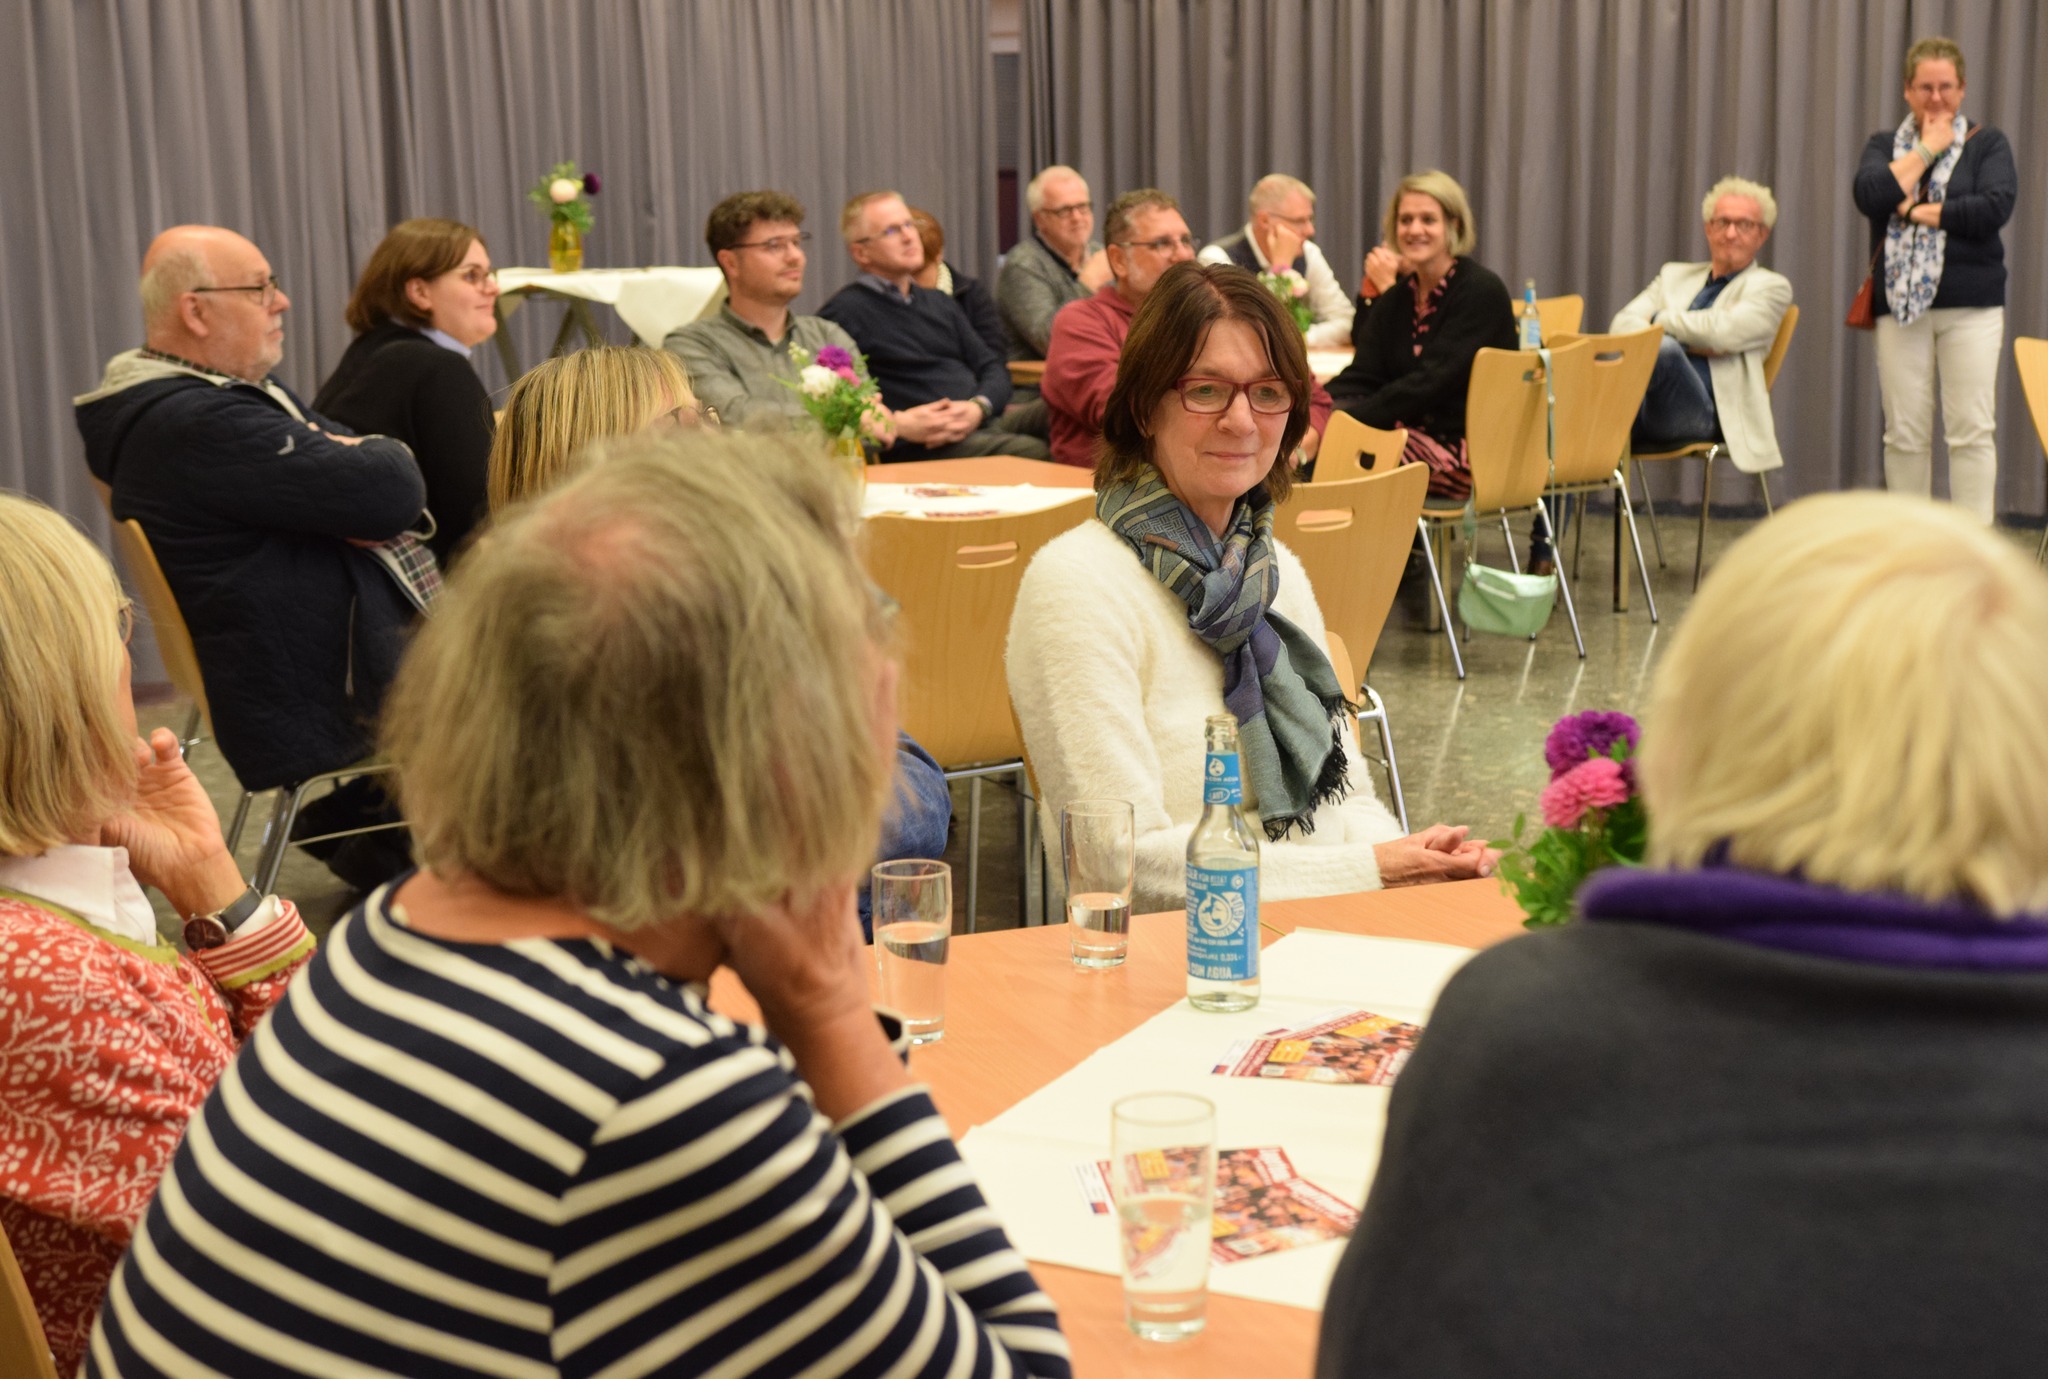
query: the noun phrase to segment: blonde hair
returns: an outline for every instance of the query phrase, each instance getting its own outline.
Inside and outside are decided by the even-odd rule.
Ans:
[[[1389,245],[1397,244],[1398,209],[1403,196],[1413,193],[1425,194],[1437,201],[1451,227],[1446,246],[1453,257],[1470,255],[1476,247],[1476,228],[1467,196],[1461,185],[1446,173],[1438,170],[1428,170],[1402,177],[1388,203],[1382,226],[1383,241]]]
[[[1273,173],[1262,177],[1254,186],[1248,198],[1249,211],[1254,214],[1262,210],[1275,211],[1290,194],[1300,194],[1313,206],[1316,200],[1315,192],[1302,180],[1287,174]]]
[[[1812,497],[1793,504],[1731,547],[1704,584],[1655,676],[1638,765],[1651,828],[1650,862],[1688,868],[1721,851],[1734,864],[1856,891],[1901,892],[1931,902],[1962,898],[2002,917],[2048,906],[2048,695],[2048,577],[2006,542],[1948,506],[1899,495],[1859,492]]]
[[[120,720],[116,705],[123,664],[120,619],[127,602],[107,558],[60,514],[27,497],[0,491],[0,855],[30,857],[86,834],[128,804],[136,777],[131,735]]]
[[[858,194],[848,200],[843,206],[839,223],[842,239],[849,244],[861,237],[857,232],[861,227],[866,208],[873,203],[885,199],[902,199],[901,194],[893,190],[878,190]]]
[[[563,899],[620,930],[682,917],[749,912],[856,872],[872,859],[891,773],[877,740],[868,681],[880,650],[881,614],[849,541],[855,520],[851,491],[814,448],[788,437],[690,432],[617,441],[587,473],[504,519],[466,558],[404,661],[383,716],[382,747],[400,767],[402,805],[426,867],[464,870],[507,894]]]
[[[636,346],[595,346],[547,360],[519,378],[509,393],[489,454],[487,483],[489,508],[495,514],[510,504],[546,490],[581,470],[588,462],[587,447],[596,440],[639,432],[672,408],[694,405],[695,399],[680,360],[665,350]]]
[[[1763,184],[1737,176],[1728,176],[1721,179],[1707,192],[1702,203],[1702,223],[1712,220],[1719,200],[1727,196],[1738,196],[1757,202],[1764,226],[1768,229],[1774,228],[1778,213],[1778,207],[1771,189]]]
[[[1951,38],[1935,36],[1918,40],[1909,49],[1904,62],[1904,84],[1910,87],[1916,77],[1918,65],[1925,61],[1948,61],[1954,65],[1958,85],[1966,85],[1965,60],[1960,46]]]

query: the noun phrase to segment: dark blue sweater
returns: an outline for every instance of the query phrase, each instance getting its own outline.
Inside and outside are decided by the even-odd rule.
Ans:
[[[2000,231],[2013,212],[2018,182],[2012,150],[2003,132],[1986,125],[1973,128],[1948,183],[1941,213],[1941,228],[1947,235],[1940,283],[1930,309],[1998,307],[2005,304],[2006,273]],[[1876,255],[1902,194],[1888,166],[1893,161],[1893,131],[1880,131],[1869,139],[1853,183],[1853,201],[1870,222],[1869,253]],[[1881,259],[1874,274],[1876,313],[1889,314]]]
[[[824,304],[819,314],[841,326],[854,338],[881,389],[883,402],[896,411],[944,399],[965,401],[982,395],[998,415],[1008,403],[1012,390],[1004,360],[976,333],[959,303],[942,292],[913,285],[908,300],[863,278],[847,285]]]

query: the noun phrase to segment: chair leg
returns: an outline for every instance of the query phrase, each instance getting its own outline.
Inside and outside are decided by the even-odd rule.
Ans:
[[[1361,720],[1368,718],[1372,719],[1379,737],[1393,810],[1404,834],[1411,832],[1390,727],[1384,703],[1375,691],[1366,685],[1363,690],[1368,707],[1360,716]]]
[[[969,779],[969,820],[967,866],[967,881],[965,894],[967,933],[975,933],[978,921],[978,894],[982,785],[982,778],[977,774]]]
[[[1703,486],[1698,529],[1693,590],[1697,593],[1703,570],[1704,550],[1712,489],[1714,453],[1710,450],[1703,458]]]
[[[200,730],[203,720],[203,715],[199,706],[195,703],[189,711],[185,727],[180,736],[179,746],[181,757],[189,757],[190,750],[201,741]]]
[[[2041,545],[2037,552],[2037,563],[2048,563],[2048,528],[2044,528],[2044,533]]]
[[[303,805],[305,793],[314,782],[310,780],[290,787],[281,788],[267,828],[252,884],[260,894],[271,895],[286,851],[289,847],[291,829]]]
[[[1667,568],[1667,561],[1661,542],[1661,532],[1654,509],[1654,500],[1645,476],[1643,498],[1644,508],[1652,527],[1653,543],[1658,559],[1660,569]],[[1625,463],[1623,472],[1625,485],[1634,466]]]
[[[1559,585],[1572,629],[1579,658],[1583,660],[1587,655],[1568,580],[1560,580]],[[1539,501],[1537,505],[1537,518],[1542,524],[1554,547],[1555,543],[1555,534],[1545,505]]]
[[[1028,775],[1020,762],[1014,777],[1019,816],[1020,922],[1027,927],[1045,923],[1047,918],[1042,882],[1042,837],[1037,825],[1036,802],[1030,795]]]
[[[1574,581],[1578,578],[1582,561],[1584,536],[1587,513],[1582,511],[1577,514],[1576,519],[1567,518],[1566,525],[1574,542],[1574,551],[1571,570],[1571,576]]]
[[[1658,623],[1659,617],[1652,590],[1633,508],[1621,473],[1617,470],[1615,474],[1616,499],[1624,516],[1629,537],[1632,544],[1652,623]]]
[[[1774,515],[1774,510],[1767,473],[1759,473],[1758,480],[1762,495],[1767,517]]]
[[[1450,646],[1457,678],[1461,680],[1466,678],[1466,672],[1453,623],[1442,576],[1437,560],[1433,535],[1425,521],[1418,519],[1418,529],[1422,537],[1426,563],[1437,609],[1440,611],[1442,626]]]
[[[1522,572],[1514,542],[1507,512],[1502,512],[1500,516],[1500,523],[1512,570],[1518,574]]]
[[[242,793],[226,838],[227,851],[232,855],[238,848],[239,841],[255,792],[245,790]]]

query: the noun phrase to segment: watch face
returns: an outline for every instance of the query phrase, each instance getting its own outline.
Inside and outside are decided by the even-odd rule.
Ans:
[[[218,916],[196,916],[186,920],[183,931],[188,950],[203,951],[221,946],[227,941],[228,931]]]

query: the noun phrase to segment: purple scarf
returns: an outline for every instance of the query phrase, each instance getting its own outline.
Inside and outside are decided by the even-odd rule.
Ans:
[[[1722,866],[1686,872],[1658,872],[1616,867],[1598,873],[1579,895],[1580,912],[1585,921],[1653,923],[1791,952],[1899,967],[2013,972],[2048,970],[2048,920],[2032,916],[2001,920],[1957,900],[1935,904],[1891,893],[1854,893],[1797,879]]]

